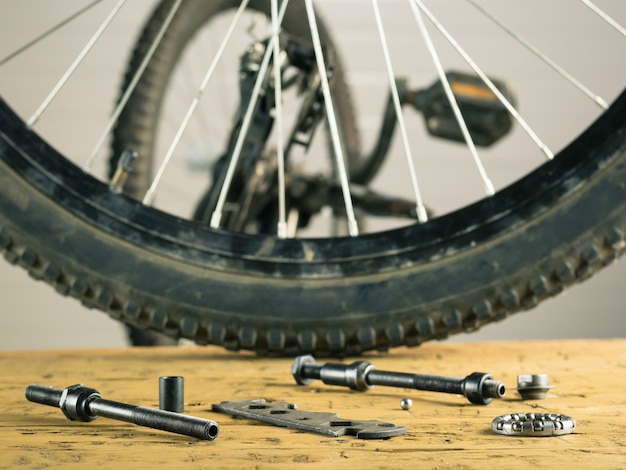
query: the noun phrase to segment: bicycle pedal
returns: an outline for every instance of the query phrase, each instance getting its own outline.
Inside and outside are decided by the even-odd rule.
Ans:
[[[405,427],[374,420],[350,420],[341,418],[336,414],[328,412],[311,412],[299,411],[296,404],[281,402],[274,402],[270,403],[263,399],[258,400],[226,401],[212,405],[212,410],[234,416],[252,419],[287,428],[317,433],[332,437],[337,437],[345,435],[351,435],[361,439],[386,439],[406,433]]]
[[[446,77],[472,139],[476,145],[485,147],[491,145],[506,135],[512,129],[513,119],[509,111],[496,94],[479,77],[460,72],[448,71]],[[423,113],[428,131],[433,136],[460,142],[465,142],[463,134],[441,81],[438,81],[426,89],[410,92],[407,97],[407,102]],[[512,89],[502,81],[490,79],[501,94],[511,105],[515,106],[515,101]]]

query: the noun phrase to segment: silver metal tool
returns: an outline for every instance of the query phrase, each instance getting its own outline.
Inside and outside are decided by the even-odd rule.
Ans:
[[[62,390],[51,387],[34,384],[26,388],[26,398],[30,401],[60,408],[69,420],[87,422],[95,419],[100,416],[161,430],[207,440],[212,440],[217,437],[219,429],[218,424],[214,421],[173,412],[138,406],[103,399],[97,390],[83,386],[82,384],[74,385]]]
[[[346,435],[351,435],[361,439],[385,439],[404,434],[407,428],[389,423],[372,420],[352,420],[341,418],[336,414],[328,412],[311,412],[299,411],[296,404],[281,402],[268,402],[262,399],[257,400],[233,401],[227,401],[212,405],[212,410],[234,416],[252,419],[287,428],[312,432],[334,437]]]
[[[561,435],[566,434],[573,433],[576,426],[576,421],[571,417],[559,414],[535,413],[521,413],[517,414],[510,414],[497,417],[492,421],[492,429],[495,433],[512,436],[540,437]]]

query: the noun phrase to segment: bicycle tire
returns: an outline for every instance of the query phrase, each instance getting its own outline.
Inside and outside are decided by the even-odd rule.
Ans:
[[[186,0],[181,3],[168,28],[137,84],[127,104],[117,120],[112,139],[112,150],[109,162],[109,175],[113,174],[120,156],[126,149],[132,149],[140,156],[135,169],[129,176],[124,188],[126,194],[139,199],[143,197],[151,182],[153,171],[155,142],[160,114],[168,85],[177,64],[185,49],[199,30],[221,14],[236,10],[241,2],[237,0],[224,0],[208,2],[200,0]],[[350,90],[346,83],[341,60],[338,56],[331,36],[322,19],[318,18],[320,37],[327,48],[333,49],[335,58],[332,92],[342,139],[349,167],[356,171],[365,164],[361,158],[359,133],[356,124]],[[146,23],[135,45],[125,73],[121,93],[126,90],[174,4],[173,0],[164,0],[159,3]],[[310,41],[309,28],[303,2],[292,2],[286,10],[282,25],[283,30],[292,35]],[[252,1],[247,8],[270,17],[270,2]]]
[[[251,349],[263,354],[296,354],[304,352],[340,355],[404,345],[417,345],[425,341],[476,328],[531,306],[587,277],[622,254],[626,245],[626,92],[622,94],[605,114],[551,161],[490,198],[423,224],[361,237],[311,240],[251,236],[215,230],[165,214],[109,191],[107,186],[82,172],[33,133],[2,101],[0,108],[0,245],[7,259],[28,269],[32,276],[52,284],[55,288],[130,324],[232,349]]]

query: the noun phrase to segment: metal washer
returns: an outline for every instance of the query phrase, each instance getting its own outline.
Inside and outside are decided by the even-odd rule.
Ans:
[[[518,414],[510,414],[497,417],[492,421],[492,429],[495,433],[512,436],[540,437],[561,435],[573,433],[576,426],[576,421],[571,417],[559,414],[535,413],[520,413]]]

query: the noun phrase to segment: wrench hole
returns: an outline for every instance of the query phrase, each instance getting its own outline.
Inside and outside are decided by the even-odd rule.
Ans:
[[[332,421],[331,423],[330,421],[330,426],[337,427],[347,427],[352,426],[353,423],[350,421]]]
[[[267,409],[268,407],[267,405],[259,404],[253,404],[248,406],[248,408],[252,410],[258,410]]]

